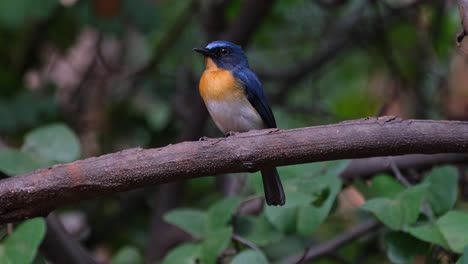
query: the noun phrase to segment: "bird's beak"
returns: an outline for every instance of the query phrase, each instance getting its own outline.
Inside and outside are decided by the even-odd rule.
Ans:
[[[216,55],[208,49],[204,48],[194,48],[193,51],[197,52],[207,57],[210,57],[212,58]]]

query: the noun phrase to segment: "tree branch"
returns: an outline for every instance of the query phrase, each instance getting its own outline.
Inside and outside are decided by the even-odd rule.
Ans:
[[[41,245],[41,250],[46,256],[48,260],[54,263],[85,264],[96,264],[98,263],[76,239],[67,232],[58,218],[53,212],[46,218],[47,228],[46,235]]]
[[[412,169],[421,170],[428,169],[432,167],[444,164],[455,164],[468,163],[468,153],[451,153],[449,154],[445,153],[443,154],[434,154],[430,155],[418,154],[407,155],[388,157],[376,157],[352,160],[350,163],[340,175],[342,179],[347,183],[350,183],[358,178],[365,180],[378,173],[388,172],[391,173],[391,163],[394,162],[397,167],[402,170]]]
[[[328,254],[332,253],[344,245],[355,240],[356,239],[373,231],[378,229],[382,225],[377,221],[373,219],[365,222],[361,224],[355,228],[345,233],[334,238],[309,249],[302,254],[297,255],[289,257],[280,263],[306,263],[309,261],[314,260]]]
[[[225,138],[217,138],[194,142],[186,142],[155,149],[146,149],[136,148],[39,170],[0,181],[0,223],[10,222],[39,215],[45,215],[55,208],[76,201],[145,186],[179,181],[191,178],[230,172],[255,171],[267,167],[330,160],[420,153],[424,154],[441,153],[466,153],[468,149],[468,122],[453,121],[403,120],[393,117],[381,117],[348,121],[337,124],[287,130],[273,129],[252,131]]]

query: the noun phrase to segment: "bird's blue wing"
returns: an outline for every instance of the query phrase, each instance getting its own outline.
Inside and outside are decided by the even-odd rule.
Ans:
[[[233,71],[234,77],[242,83],[245,88],[246,93],[248,100],[261,116],[263,120],[269,128],[276,128],[276,122],[271,109],[265,96],[263,90],[262,85],[258,78],[254,72],[248,68],[244,68]]]

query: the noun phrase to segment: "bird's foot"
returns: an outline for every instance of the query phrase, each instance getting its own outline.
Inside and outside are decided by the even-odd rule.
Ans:
[[[209,139],[209,138],[205,136],[201,136],[203,137],[200,137],[198,141],[205,141]]]
[[[224,137],[225,135],[225,137],[234,136],[240,132],[228,131],[230,132],[225,133]]]

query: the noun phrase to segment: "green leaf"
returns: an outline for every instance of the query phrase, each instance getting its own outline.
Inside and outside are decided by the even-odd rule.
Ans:
[[[162,263],[163,264],[194,264],[198,263],[197,259],[199,259],[201,248],[201,244],[185,243],[171,250],[164,259]]]
[[[449,249],[449,246],[436,224],[429,223],[427,224],[421,225],[413,227],[407,226],[409,227],[405,227],[405,231],[409,233],[415,237],[421,240],[441,246],[446,249]]]
[[[207,230],[214,230],[226,227],[234,212],[240,204],[241,200],[239,197],[230,197],[221,200],[210,206],[207,212]]]
[[[249,216],[241,216],[236,222],[236,233],[259,246],[264,246],[276,241],[278,241],[282,238],[282,234],[267,220],[264,214],[257,217]]]
[[[427,251],[427,244],[419,240],[408,234],[401,232],[388,232],[385,236],[385,243],[387,256],[392,263],[400,264],[411,263],[414,258],[419,255],[425,255]]]
[[[285,233],[290,233],[294,232],[296,228],[297,214],[297,208],[299,204],[303,204],[309,202],[311,199],[310,195],[295,191],[286,191],[286,196],[288,200],[285,205],[281,207],[277,207],[269,206],[265,208],[265,215],[269,222],[279,230]]]
[[[264,254],[261,252],[253,250],[244,250],[238,254],[232,259],[231,264],[268,264],[268,261]]]
[[[79,142],[76,136],[69,128],[62,124],[53,124],[51,125],[44,126],[29,132],[26,136],[25,141],[22,147],[22,151],[28,153],[35,155],[37,155],[43,159],[48,161],[61,162],[69,162],[78,159],[80,154],[80,147]]]
[[[406,188],[393,177],[386,174],[379,174],[372,178],[370,186],[362,181],[358,181],[355,185],[362,194],[368,199],[379,197],[384,197],[391,198],[396,196]]]
[[[265,214],[268,220],[279,230],[286,233],[292,233],[296,231],[305,236],[310,236],[315,229],[325,220],[334,204],[337,195],[341,188],[341,181],[338,175],[348,161],[341,161],[339,162],[329,162],[318,164],[309,168],[308,174],[301,177],[296,177],[292,176],[292,180],[285,181],[285,188],[287,199],[286,205],[282,207],[266,207]]]
[[[303,205],[298,207],[297,224],[297,229],[298,233],[304,236],[310,236],[321,223],[325,220],[329,213],[336,199],[337,195],[341,189],[341,182],[337,174],[333,173],[328,175],[326,174],[320,177],[321,181],[326,185],[326,189],[322,189],[321,195],[317,196],[315,201],[310,205]]]
[[[319,225],[322,222],[323,218],[320,214],[318,209],[313,207],[314,206],[302,206],[298,208],[297,223],[297,232],[303,236],[307,236],[311,234]]]
[[[144,263],[143,258],[141,254],[138,250],[137,248],[129,246],[125,246],[118,251],[116,255],[114,255],[111,261],[112,264],[133,264]]]
[[[206,232],[205,224],[206,216],[204,212],[198,210],[181,208],[182,209],[176,209],[169,212],[164,215],[164,219],[168,222],[175,225],[181,229],[195,237],[202,238]]]
[[[431,207],[435,215],[442,215],[452,209],[457,199],[458,183],[457,170],[452,166],[443,166],[445,167],[440,167],[433,170],[431,172],[424,181],[429,184],[429,189],[427,197],[427,201]]]
[[[11,235],[6,238],[4,242],[0,246],[0,263],[7,264],[27,264],[31,263],[36,255],[39,246],[45,234],[46,228],[44,218],[35,218],[25,221],[17,227]]]
[[[437,220],[437,225],[448,244],[450,249],[460,254],[468,243],[468,213],[457,211],[451,211],[446,214]]]
[[[27,153],[24,153],[14,149],[10,149],[0,149],[0,171],[1,171],[11,176],[24,173],[46,166],[50,165],[48,162],[38,159]]]
[[[462,256],[460,256],[460,257],[456,263],[457,264],[468,264],[468,244],[467,244],[464,249]]]
[[[230,243],[232,235],[232,227],[225,227],[214,231],[210,232],[201,244],[201,250],[202,254],[201,255],[202,263],[216,263],[216,260],[221,253],[225,250]]]
[[[263,252],[272,259],[282,259],[286,256],[291,256],[289,255],[297,254],[304,251],[304,249],[310,247],[313,242],[310,238],[306,238],[301,236],[289,235],[278,241],[270,244],[262,248]]]
[[[385,198],[376,198],[368,201],[360,208],[373,213],[379,220],[392,229],[396,230],[400,230],[406,225],[415,223],[419,215],[421,202],[427,192],[428,184],[423,184],[412,187],[405,190],[393,199]]]
[[[462,252],[464,247],[468,244],[468,237],[466,234],[466,230],[468,230],[468,214],[464,212],[455,211],[451,211],[438,219],[435,223],[429,223],[424,225],[413,227],[408,227],[404,229],[414,236],[420,239],[428,242],[437,244],[445,248],[458,253]]]

